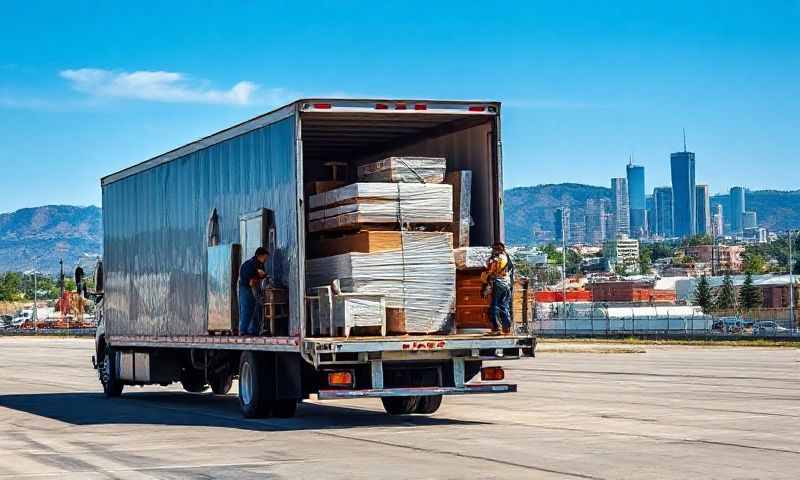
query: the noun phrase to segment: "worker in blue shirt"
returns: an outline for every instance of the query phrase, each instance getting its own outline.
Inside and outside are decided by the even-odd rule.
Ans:
[[[264,266],[269,254],[267,250],[262,247],[258,247],[255,252],[254,256],[243,263],[240,268],[238,284],[239,306],[239,334],[243,336],[251,335],[258,335],[258,323],[255,319],[255,315],[256,299],[253,293],[253,289],[259,281],[267,276]]]

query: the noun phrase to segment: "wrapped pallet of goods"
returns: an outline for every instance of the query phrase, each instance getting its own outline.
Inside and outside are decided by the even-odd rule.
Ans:
[[[395,234],[400,248],[369,252],[351,252],[309,260],[305,264],[308,285],[322,286],[338,280],[342,291],[349,293],[376,294],[384,296],[387,310],[387,326],[396,333],[426,334],[450,331],[455,302],[455,269],[452,246],[452,234],[448,232],[423,232],[404,231],[400,232],[381,232]]]
[[[453,192],[453,204],[454,220],[449,230],[454,234],[454,248],[468,247],[470,244],[470,228],[472,223],[471,212],[471,196],[472,174],[470,170],[449,172],[446,177],[446,183],[452,186]]]
[[[309,197],[309,232],[316,232],[381,224],[415,223],[420,224],[448,224],[453,221],[452,186],[444,184],[375,183],[359,182]]]
[[[441,157],[390,157],[382,160],[361,165],[358,169],[358,177],[360,181],[371,182],[414,183],[443,183],[445,174],[446,159]]]

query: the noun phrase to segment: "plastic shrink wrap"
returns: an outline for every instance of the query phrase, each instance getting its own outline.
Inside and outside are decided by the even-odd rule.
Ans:
[[[491,247],[467,247],[463,248],[458,248],[454,250],[454,259],[457,270],[484,269],[487,262],[491,256],[492,252]]]
[[[314,232],[327,230],[348,226],[353,226],[373,223],[451,223],[453,219],[453,210],[452,187],[446,184],[361,183],[360,183],[356,183],[310,197],[309,231]]]
[[[446,159],[441,157],[390,157],[385,159],[363,165],[358,168],[358,177],[360,181],[373,182],[423,183],[443,183],[446,165]]]
[[[381,294],[385,296],[387,308],[404,309],[405,329],[408,333],[424,333],[443,332],[449,329],[455,302],[455,267],[453,258],[452,233],[420,232],[402,232],[402,249],[372,253],[348,253],[306,261],[307,285],[312,286],[322,286],[330,284],[334,279],[339,279],[342,290],[360,293]]]

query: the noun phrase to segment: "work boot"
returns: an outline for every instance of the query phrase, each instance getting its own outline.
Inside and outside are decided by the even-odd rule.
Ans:
[[[509,326],[508,328],[504,327],[502,329],[502,335],[511,335],[511,329]]]

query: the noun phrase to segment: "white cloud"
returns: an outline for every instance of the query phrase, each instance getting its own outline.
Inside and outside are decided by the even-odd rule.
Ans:
[[[59,75],[70,82],[73,89],[95,97],[117,98],[176,103],[195,103],[245,105],[252,104],[255,98],[255,94],[259,87],[254,82],[240,81],[227,90],[209,88],[207,82],[194,80],[181,73],[162,71],[139,71],[129,72],[90,68],[62,70]],[[271,89],[268,93],[268,98],[281,97],[284,92],[280,89]]]

